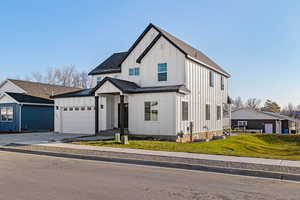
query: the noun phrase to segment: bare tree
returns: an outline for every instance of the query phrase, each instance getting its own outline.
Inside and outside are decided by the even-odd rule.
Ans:
[[[38,82],[44,82],[44,77],[42,73],[38,72],[34,72],[33,71],[31,80]]]
[[[233,101],[233,108],[236,109],[243,108],[244,107],[242,99],[239,95],[238,97],[236,97]]]
[[[33,72],[31,76],[26,78],[28,80],[36,81],[37,82],[41,82],[66,86],[71,87],[88,88],[90,85],[90,79],[87,73],[85,72],[78,72],[73,64],[62,68],[48,68],[46,72],[44,74],[39,72]]]
[[[261,100],[256,98],[249,98],[246,102],[246,107],[247,107],[251,109],[255,109],[255,110],[260,108]]]

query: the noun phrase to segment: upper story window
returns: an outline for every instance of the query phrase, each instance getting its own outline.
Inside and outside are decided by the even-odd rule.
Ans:
[[[129,68],[129,76],[139,76],[140,74],[140,68],[136,67],[134,68]]]
[[[1,111],[0,115],[1,113],[1,121],[8,122],[14,121],[13,120],[13,107],[2,107],[0,113]]]
[[[159,64],[158,65],[158,81],[167,81],[167,63],[161,63]]]
[[[221,75],[221,90],[224,90],[225,85],[224,84],[224,76]]]
[[[97,84],[102,81],[102,77],[97,77],[96,81],[97,83]]]
[[[158,102],[156,101],[149,102],[151,101],[147,102],[144,102],[145,110],[145,121],[157,121],[158,119]]]
[[[209,71],[209,83],[210,87],[214,87],[215,81],[215,73],[213,71]]]

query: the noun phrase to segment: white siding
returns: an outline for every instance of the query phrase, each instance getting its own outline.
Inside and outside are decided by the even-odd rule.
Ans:
[[[12,98],[9,96],[5,94],[1,97],[0,95],[0,104],[13,103],[17,103],[17,101],[16,101]]]
[[[97,78],[100,77],[103,79],[106,77],[108,77],[122,79],[121,73],[109,73],[111,74],[107,74],[93,75],[92,78],[91,82],[92,80],[91,87],[94,88],[97,84]]]
[[[82,97],[78,98],[61,98],[55,99],[55,132],[67,133],[90,134],[94,134],[95,120],[95,112],[94,108],[95,104],[95,97]],[[81,111],[81,109],[78,111],[72,110],[74,111],[69,111],[69,107],[84,107],[82,106],[87,107],[89,106],[93,108],[90,111],[86,109],[85,111]],[[68,107],[68,111],[64,111],[63,109],[64,107]],[[59,110],[57,110],[57,105],[59,108]]]
[[[176,93],[149,93],[147,94],[136,94],[128,96],[129,110],[129,130],[131,134],[144,135],[159,135],[172,136],[176,136],[176,122],[175,117],[176,115],[175,110],[176,104],[175,106]],[[145,121],[145,117],[144,104],[147,101],[158,101],[158,121]]]
[[[0,89],[0,93],[2,92],[6,92],[21,93],[26,93],[26,91],[25,91],[21,88],[14,84],[8,80],[8,81],[5,82]]]
[[[161,37],[142,60],[141,64],[136,62],[137,59],[145,49],[157,35],[158,33],[153,27],[144,37],[140,42],[134,49],[122,64],[122,70],[121,74],[113,73],[115,74],[110,74],[96,75],[92,77],[93,88],[96,84],[97,77],[113,77],[118,76],[119,80],[120,79],[131,81],[136,83],[142,87],[152,86],[156,86],[177,85],[184,84],[184,78],[185,55],[171,44],[165,38]],[[160,63],[167,63],[168,71],[168,80],[160,82],[157,79],[157,65]],[[133,68],[138,66],[140,69],[140,76],[129,76],[129,68]]]
[[[181,101],[186,99],[189,103],[189,121],[191,121],[194,123],[194,132],[216,131],[223,129],[223,117],[222,113],[223,107],[223,103],[227,103],[228,91],[228,79],[224,76],[224,90],[221,90],[221,75],[218,73],[214,73],[215,77],[215,82],[214,87],[210,87],[209,82],[209,69],[189,59],[186,59],[186,84],[187,88],[192,92],[187,96],[177,95],[177,132],[184,131],[182,132],[187,132],[187,128],[189,125],[188,121],[181,121]],[[205,108],[206,104],[210,104],[210,120],[206,120],[205,112]],[[217,105],[221,106],[221,120],[217,120]],[[209,129],[203,128],[205,127]]]

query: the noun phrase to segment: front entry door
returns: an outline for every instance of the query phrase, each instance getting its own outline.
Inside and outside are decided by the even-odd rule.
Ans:
[[[128,103],[124,103],[124,128],[127,128],[128,130]],[[120,128],[120,104],[118,104],[118,128]]]
[[[266,123],[265,126],[265,133],[273,133],[273,124],[269,123]]]

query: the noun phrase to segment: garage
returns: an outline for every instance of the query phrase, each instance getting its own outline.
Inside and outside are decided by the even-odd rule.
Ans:
[[[61,98],[55,99],[55,132],[61,133],[82,134],[91,134],[91,135],[95,133],[95,99],[92,97],[70,97],[68,98]]]

